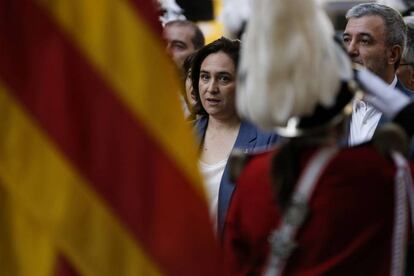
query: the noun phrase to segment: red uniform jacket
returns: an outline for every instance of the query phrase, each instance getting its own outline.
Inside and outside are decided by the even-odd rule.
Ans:
[[[390,275],[391,244],[394,214],[394,178],[396,169],[392,161],[384,158],[370,145],[364,145],[355,148],[341,149],[328,166],[317,183],[309,203],[310,211],[307,218],[297,234],[296,239],[298,245],[288,260],[283,275]],[[270,181],[270,163],[273,155],[278,153],[274,151],[256,156],[249,162],[239,179],[230,207],[225,228],[224,241],[225,256],[232,275],[258,275],[262,273],[268,257],[269,246],[268,237],[270,233],[280,223],[280,215],[276,202],[273,198]],[[310,150],[302,155],[302,169],[314,151]]]

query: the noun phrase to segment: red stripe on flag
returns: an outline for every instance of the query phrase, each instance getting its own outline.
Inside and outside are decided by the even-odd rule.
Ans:
[[[132,4],[130,5],[135,8],[136,11],[137,9],[138,16],[148,24],[154,33],[155,32],[160,38],[161,36],[162,30],[160,22],[158,18],[161,14],[157,13],[154,8],[154,3],[158,0],[130,0],[128,1]]]
[[[156,141],[116,97],[112,90],[53,23],[46,12],[30,1],[0,1],[0,76],[22,104],[55,144],[110,206],[122,221],[159,265],[161,270],[170,275],[217,275],[216,245],[206,223],[209,219],[205,204],[188,180],[170,159]],[[156,95],[148,86],[143,89]],[[144,61],[149,57],[142,57]]]
[[[56,261],[56,267],[54,273],[55,276],[81,276],[79,272],[75,269],[65,257],[61,255],[58,255],[58,257]]]

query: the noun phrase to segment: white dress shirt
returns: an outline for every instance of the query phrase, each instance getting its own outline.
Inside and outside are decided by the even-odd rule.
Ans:
[[[358,145],[367,141],[372,140],[371,139],[380,120],[382,113],[375,108],[370,104],[366,102],[361,100],[355,99],[353,102],[353,109],[350,126],[350,133],[348,142],[350,146]],[[393,82],[388,86],[394,88],[397,83],[397,77],[395,76]]]

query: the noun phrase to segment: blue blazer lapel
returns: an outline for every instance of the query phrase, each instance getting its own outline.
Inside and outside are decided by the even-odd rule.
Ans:
[[[238,135],[235,142],[234,148],[250,149],[254,148],[256,143],[257,137],[257,128],[252,125],[251,123],[242,121],[240,127]],[[199,142],[202,140],[206,132],[207,127],[208,123],[208,116],[203,116],[195,122],[194,126],[197,132]]]
[[[224,224],[231,197],[233,192],[235,188],[235,184],[230,181],[228,163],[225,168],[219,189],[218,206],[218,232],[220,237],[223,232]],[[247,122],[242,121],[238,135],[235,144],[233,148],[243,149],[247,152],[249,150],[254,148],[256,144],[257,138],[257,129],[251,124]]]
[[[257,139],[257,128],[252,125],[251,123],[247,122],[242,122],[240,126],[240,129],[237,138],[235,142],[234,148],[245,149],[251,149],[255,147]]]

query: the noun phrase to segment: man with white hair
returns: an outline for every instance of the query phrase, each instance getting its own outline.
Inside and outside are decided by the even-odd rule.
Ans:
[[[402,17],[399,12],[390,7],[375,3],[365,3],[354,6],[347,12],[346,17],[348,21],[343,36],[343,40],[347,48],[347,50],[353,62],[365,67],[377,75],[392,87],[396,87],[410,96],[410,92],[397,80],[396,71],[401,61],[401,57],[403,52],[406,38],[406,27]],[[383,119],[382,114],[371,105],[361,100],[354,101],[348,140],[350,146],[357,145],[370,140],[378,126]]]

